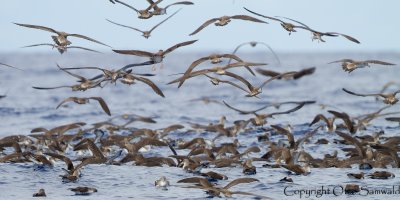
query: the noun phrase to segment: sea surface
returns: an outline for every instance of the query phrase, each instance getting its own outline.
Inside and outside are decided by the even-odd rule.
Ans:
[[[204,75],[186,81],[179,90],[176,85],[165,85],[170,81],[178,77],[177,73],[182,73],[193,61],[202,56],[207,56],[211,52],[172,53],[167,56],[163,64],[148,66],[132,68],[135,73],[152,73],[157,75],[149,78],[161,88],[166,97],[162,98],[153,92],[147,85],[140,83],[129,86],[120,83],[107,85],[103,88],[97,88],[82,92],[74,92],[67,88],[52,90],[35,90],[32,86],[46,87],[76,84],[76,79],[58,69],[56,63],[63,67],[75,67],[92,66],[117,69],[128,64],[147,61],[143,58],[113,54],[67,53],[59,56],[55,51],[50,53],[25,54],[9,53],[0,54],[0,62],[9,64],[24,70],[22,71],[0,67],[0,95],[6,95],[0,102],[0,137],[17,134],[28,135],[33,128],[41,127],[48,128],[75,122],[85,122],[88,129],[94,123],[109,120],[109,116],[104,113],[95,101],[85,105],[70,103],[65,107],[55,108],[63,99],[72,96],[85,97],[100,96],[107,102],[113,117],[123,114],[135,114],[153,118],[158,123],[152,124],[136,122],[129,127],[159,129],[175,124],[182,124],[186,128],[170,133],[168,137],[189,140],[196,137],[214,138],[217,134],[203,131],[189,132],[191,123],[205,124],[217,123],[222,116],[226,116],[226,125],[231,126],[235,120],[248,119],[253,115],[241,115],[219,103],[206,103],[192,100],[204,97],[219,101],[223,100],[235,107],[246,110],[256,109],[268,103],[288,101],[316,100],[316,104],[306,106],[294,113],[287,115],[280,115],[268,120],[267,129],[270,124],[287,125],[291,123],[296,140],[314,128],[308,126],[316,114],[323,114],[329,116],[328,110],[346,111],[352,117],[376,111],[384,106],[383,101],[376,101],[374,97],[356,97],[342,91],[342,87],[361,93],[375,93],[380,91],[383,85],[390,81],[397,82],[387,90],[392,91],[398,90],[400,85],[400,54],[383,52],[367,53],[291,53],[279,54],[280,64],[268,53],[261,52],[238,54],[245,61],[269,63],[261,68],[284,72],[316,66],[315,74],[296,80],[280,80],[274,81],[264,87],[259,99],[246,97],[244,92],[229,85],[221,84],[215,87]],[[0,163],[0,199],[29,199],[41,188],[46,189],[47,199],[78,199],[72,192],[68,188],[80,186],[96,187],[99,191],[89,196],[81,196],[79,199],[201,199],[208,198],[203,190],[183,188],[188,184],[177,184],[178,180],[194,176],[178,167],[151,167],[135,166],[130,163],[120,166],[102,164],[85,166],[82,177],[75,183],[63,183],[59,176],[64,173],[61,168],[65,167],[64,162],[56,162],[53,168],[41,168],[33,163],[12,164],[8,163]],[[360,171],[357,165],[350,169],[340,169],[336,168],[318,169],[313,168],[308,176],[290,175],[295,183],[283,183],[278,181],[288,175],[284,168],[272,169],[261,167],[266,162],[253,162],[257,169],[257,175],[247,176],[242,174],[242,167],[220,168],[203,168],[202,173],[211,170],[228,175],[228,179],[217,183],[223,186],[235,178],[246,177],[258,178],[259,182],[236,185],[231,190],[249,192],[277,199],[348,199],[352,198],[365,199],[400,199],[400,173],[398,169],[383,169],[396,174],[395,178],[387,180],[375,180],[367,178],[360,180],[350,180],[345,173]],[[333,139],[342,139],[333,133],[320,131],[305,144],[303,148],[315,158],[320,158],[337,150],[343,159],[345,153],[340,149],[347,146],[332,143]],[[332,64],[327,63],[344,58],[362,59],[376,59],[399,64],[395,66],[383,66],[373,65],[369,68],[358,69],[349,74],[341,69],[340,63]],[[267,152],[269,146],[257,141],[257,136],[265,133],[260,127],[251,131],[240,133],[237,137],[241,145],[240,153],[250,146],[259,146],[262,152],[250,154],[251,157],[259,157]],[[340,188],[351,182],[369,189],[370,191],[394,187],[399,191],[397,195],[370,194],[365,196],[340,194]],[[358,132],[357,135],[366,135],[381,130],[385,132],[384,136],[392,136],[400,134],[400,128],[398,124],[380,118],[372,121],[365,131]],[[268,78],[261,75],[253,76],[241,67],[230,71],[241,74],[256,86]],[[166,147],[153,147],[144,156],[169,156],[172,152]],[[154,181],[165,175],[171,184],[167,191],[154,187]],[[96,70],[81,70],[75,72],[88,78],[101,73]],[[317,190],[322,188],[335,189],[336,193],[317,195]],[[320,138],[326,138],[332,142],[326,145],[317,145],[313,143]],[[215,143],[231,142],[236,138],[220,137]],[[232,199],[255,199],[251,196],[233,195]],[[271,141],[287,139],[280,135],[270,136]],[[385,111],[390,112],[400,111],[397,104]],[[202,69],[212,66],[207,61],[197,68]],[[259,112],[266,113],[276,111],[273,107]],[[284,105],[279,110],[291,109],[292,105]],[[68,151],[67,156],[78,157],[76,153]],[[178,150],[178,154],[186,155],[187,150]],[[309,196],[302,192],[315,191]],[[365,171],[367,174],[382,168]],[[329,107],[321,108],[320,103]]]

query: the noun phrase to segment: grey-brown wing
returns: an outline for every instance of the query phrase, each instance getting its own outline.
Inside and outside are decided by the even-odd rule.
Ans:
[[[232,181],[223,188],[224,189],[228,189],[236,185],[244,183],[248,183],[260,181],[258,179],[252,178],[239,178],[237,179],[236,179]]]
[[[136,63],[127,65],[118,70],[119,71],[125,71],[130,68],[140,66],[142,66],[154,64],[154,61],[145,61],[147,62],[140,63]]]
[[[261,84],[258,88],[262,88],[267,84],[272,81],[276,79],[283,78],[281,77],[289,75],[293,75],[298,72],[292,72],[294,71],[290,72],[283,73],[279,75],[272,77]]]
[[[250,90],[255,87],[248,81],[244,78],[234,73],[226,71],[224,75],[229,76],[238,80],[245,84],[248,88]]]
[[[294,147],[295,143],[294,137],[292,133],[288,130],[279,126],[275,125],[271,125],[271,126],[277,133],[287,136],[290,146],[290,147]]]
[[[328,112],[332,114],[336,117],[342,119],[347,127],[351,133],[355,133],[356,131],[355,127],[354,126],[352,121],[351,120],[349,115],[343,112],[339,112],[331,110],[328,110]]]
[[[336,35],[340,35],[351,41],[355,43],[359,43],[357,44],[361,43],[356,39],[355,38],[345,34],[334,32],[328,32],[325,34],[332,35],[330,34]]]
[[[258,66],[267,65],[267,63],[250,63],[242,61],[234,63],[229,63],[228,65],[224,66],[224,69],[228,69],[233,67],[244,66],[251,74],[255,76],[255,73],[251,70],[249,66]]]
[[[301,70],[297,73],[293,75],[293,79],[298,79],[304,76],[313,74],[315,72],[316,68],[314,67],[310,68],[309,68]]]
[[[69,170],[73,170],[74,168],[74,166],[71,160],[67,157],[66,156],[55,153],[49,152],[44,152],[43,154],[47,155],[54,158],[64,161],[66,163],[68,171]]]
[[[144,10],[148,11],[152,9],[156,9],[160,8],[158,6],[158,4],[162,2],[164,0],[158,0],[155,2],[151,0],[147,0],[147,1],[150,5]]]
[[[167,5],[164,9],[168,9],[170,6],[177,5],[194,5],[194,3],[190,1],[180,1],[182,2],[178,2]]]
[[[299,148],[304,142],[310,138],[315,135],[315,134],[321,126],[318,127],[309,132],[305,134],[305,136],[297,140],[294,147],[295,150]]]
[[[38,87],[34,86],[31,88],[42,90],[54,89],[65,88],[71,88],[71,86],[64,86],[50,87]]]
[[[253,17],[246,15],[236,15],[229,17],[232,19],[239,19],[243,20],[256,22],[260,23],[264,23],[269,24],[266,22]]]
[[[46,31],[55,33],[59,34],[57,33],[59,32],[51,28],[43,26],[33,25],[26,24],[14,23],[14,24],[25,27],[37,29]]]
[[[389,87],[397,83],[393,81],[390,81],[386,83],[382,88],[380,92],[380,93],[384,93]]]
[[[236,47],[232,53],[233,54],[234,54],[242,47],[246,45],[252,43],[250,42],[247,42],[240,44]],[[230,63],[230,60],[232,59],[230,59],[228,63]]]
[[[222,68],[226,70],[227,69],[228,69],[236,67],[241,67],[241,66],[245,67],[254,66],[252,67],[257,66],[261,66],[268,65],[268,63],[259,63],[243,62],[234,62],[236,63],[232,63],[227,65]]]
[[[341,62],[350,62],[351,63],[356,62],[354,60],[350,59],[340,59],[342,60],[338,60],[327,63],[329,64]]]
[[[13,66],[7,64],[1,63],[0,64],[1,65],[12,68],[17,69],[23,71],[23,70]]]
[[[200,183],[201,178],[202,179],[206,179],[205,178],[199,177],[191,177],[189,178],[185,178],[178,181],[176,182],[179,183]]]
[[[78,46],[69,46],[65,48],[70,49],[79,49],[93,52],[100,53],[101,53],[101,52],[87,48]]]
[[[68,34],[67,36],[75,37],[88,40],[94,42],[105,46],[110,47],[110,46],[96,40],[86,36],[79,34]]]
[[[155,54],[149,52],[137,50],[112,50],[115,52],[121,54],[134,55],[144,57],[151,57]]]
[[[206,74],[210,72],[212,72],[208,69],[204,69],[196,71],[190,73],[188,76],[189,77],[180,77],[174,80],[169,82],[169,83],[166,84],[170,85],[168,84],[173,84],[179,82],[184,79],[187,79],[195,77],[201,75]]]
[[[215,18],[208,20],[205,22],[193,32],[189,34],[191,36],[196,34],[209,25],[219,20],[219,18]]]
[[[142,33],[145,31],[143,31],[133,27],[117,23],[110,20],[106,19],[107,21],[113,24],[123,27],[131,29]]]
[[[105,112],[110,116],[111,116],[111,114],[110,110],[108,106],[104,100],[103,98],[99,97],[91,97],[88,99],[93,99],[99,102],[99,103],[104,111]]]
[[[275,58],[278,62],[279,65],[281,65],[281,62],[278,56],[272,48],[267,44],[263,42],[256,42],[256,44],[260,44],[268,48],[271,52]]]
[[[180,11],[182,9],[180,9],[178,10],[168,17],[157,24],[152,28],[149,30],[150,33],[159,26],[172,17]]]
[[[351,136],[345,133],[339,131],[335,131],[337,132],[335,133],[344,139],[352,143],[356,148],[360,156],[363,156],[361,157],[366,158],[366,152],[365,152],[363,147],[361,143],[358,140]]]
[[[231,81],[225,80],[219,80],[218,78],[219,82],[228,84],[233,86],[247,93],[250,92],[248,91],[244,88],[237,84]],[[210,76],[206,74],[204,75],[208,77],[211,79],[215,79],[215,78]]]
[[[256,71],[260,74],[266,76],[272,77],[280,75],[281,73],[270,70],[260,69],[262,68],[257,68]]]
[[[270,19],[276,21],[278,21],[282,23],[286,23],[281,20],[277,18],[266,16],[255,12],[248,9],[244,7],[243,6],[244,9],[251,13],[264,18]]]
[[[59,66],[61,65],[57,64],[56,64],[59,69],[76,78],[80,79],[82,81],[87,79],[85,78],[84,77],[73,73],[68,71],[69,70],[66,70],[63,68]]]
[[[181,78],[183,78],[179,81],[178,88],[180,88],[184,82],[189,76],[191,72],[192,72],[194,68],[203,62],[210,59],[210,56],[206,56],[208,57],[204,57],[200,58],[193,62],[192,63],[185,72]]]
[[[50,46],[54,47],[54,44],[46,43],[40,43],[42,44],[38,44],[23,46],[22,48],[32,47],[41,46]]]
[[[155,138],[143,138],[138,142],[136,144],[136,149],[138,150],[143,147],[147,145],[158,146],[168,146],[168,144]]]
[[[192,41],[188,41],[180,43],[179,43],[169,48],[164,51],[164,55],[165,55],[173,51],[178,48],[192,44],[196,42],[198,40],[190,40]]]
[[[315,116],[313,120],[309,125],[310,126],[311,126],[316,123],[320,121],[321,120],[323,120],[328,126],[329,122],[328,119],[323,115],[321,114],[319,114]]]
[[[91,151],[94,157],[100,158],[104,158],[104,156],[102,152],[101,151],[92,140],[87,140],[86,142],[90,151]]]
[[[78,97],[69,97],[65,99],[57,105],[56,109],[57,109],[62,105],[67,102],[73,101]]]
[[[230,105],[224,101],[222,102],[229,108],[235,111],[239,112],[239,114],[252,114],[255,112],[251,111],[246,111],[238,109]]]
[[[114,1],[123,5],[134,10],[134,11],[139,12],[139,10],[138,10],[132,6],[119,0],[114,0]]]
[[[309,27],[309,26],[297,20],[292,19],[287,17],[282,17],[289,20],[290,20],[299,24],[303,26],[307,29],[311,31],[317,32],[313,30]]]
[[[395,65],[395,64],[382,61],[376,60],[365,60],[367,61],[363,61],[365,62],[374,64],[387,65]]]
[[[269,116],[284,114],[288,114],[289,113],[294,112],[302,108],[306,103],[302,103],[297,106],[293,108],[286,111],[278,112],[270,113]]]
[[[380,94],[361,94],[350,91],[344,88],[342,88],[342,90],[349,94],[357,96],[365,97],[368,96],[383,96]]]
[[[135,79],[137,79],[137,80],[142,82],[150,86],[153,90],[155,92],[159,95],[163,97],[165,97],[162,91],[161,90],[155,83],[148,79],[143,77],[140,77],[136,76]]]

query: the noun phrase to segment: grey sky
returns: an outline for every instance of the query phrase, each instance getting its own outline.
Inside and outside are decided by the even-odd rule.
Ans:
[[[230,51],[240,43],[254,40],[267,43],[274,49],[281,52],[316,51],[400,51],[400,43],[397,37],[400,29],[398,25],[400,1],[396,0],[336,0],[332,1],[320,0],[236,0],[234,4],[232,0],[192,0],[196,4],[192,6],[175,6],[170,8],[168,15],[182,7],[182,11],[154,31],[149,39],[142,38],[141,34],[132,30],[116,26],[106,21],[108,19],[144,30],[149,29],[167,16],[157,16],[147,20],[138,19],[136,13],[126,7],[119,4],[114,5],[107,0],[16,0],[8,1],[2,0],[0,8],[0,24],[1,28],[0,47],[0,52],[18,52],[51,51],[45,47],[21,49],[22,46],[39,43],[51,42],[51,33],[17,26],[13,22],[41,25],[72,33],[80,33],[99,40],[117,49],[130,49],[153,50],[164,49],[176,43],[194,39],[200,40],[193,45],[184,48],[189,51],[204,50],[215,50]],[[353,36],[362,42],[358,45],[340,37],[336,38],[326,38],[326,43],[311,42],[311,33],[304,31],[300,31],[289,36],[287,32],[283,30],[277,22],[266,20],[271,24],[261,24],[237,20],[224,27],[209,26],[194,36],[187,36],[208,19],[224,15],[247,14],[253,16],[242,8],[243,6],[262,14],[270,16],[284,16],[299,20],[317,30],[341,32]],[[110,52],[108,48],[79,39],[73,39],[73,44],[98,49],[105,52]],[[138,8],[145,8],[148,3],[144,0],[122,0]],[[162,7],[178,0],[164,0]]]

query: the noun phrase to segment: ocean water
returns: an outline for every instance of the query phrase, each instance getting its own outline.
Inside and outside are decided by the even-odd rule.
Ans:
[[[117,69],[127,64],[146,61],[142,58],[112,54],[82,54],[69,52],[63,56],[53,52],[49,54],[0,54],[0,62],[10,64],[25,70],[21,71],[0,67],[0,94],[7,94],[6,98],[0,99],[0,137],[17,134],[28,135],[33,128],[40,127],[50,128],[60,125],[76,122],[87,122],[86,129],[94,123],[110,119],[95,102],[84,105],[69,103],[67,107],[55,108],[63,99],[72,96],[84,97],[101,96],[107,102],[113,116],[124,114],[136,114],[153,118],[158,122],[154,124],[135,122],[130,127],[141,128],[160,129],[173,124],[182,124],[186,128],[170,133],[168,137],[189,140],[196,137],[214,138],[217,134],[202,131],[190,132],[190,123],[208,124],[218,122],[221,116],[226,116],[228,126],[233,124],[235,120],[252,118],[252,115],[241,115],[223,105],[215,103],[206,104],[191,100],[206,96],[218,101],[223,100],[240,109],[251,110],[272,102],[311,100],[317,101],[316,105],[308,105],[296,112],[288,115],[281,115],[269,120],[266,129],[271,124],[285,125],[292,124],[295,138],[299,138],[312,129],[308,125],[316,114],[327,114],[328,109],[347,112],[351,117],[376,111],[384,106],[383,101],[377,101],[372,97],[356,97],[343,92],[342,87],[362,93],[376,93],[390,80],[397,83],[388,90],[393,91],[399,89],[400,66],[376,66],[356,70],[350,74],[342,70],[340,64],[327,64],[328,62],[345,58],[364,59],[377,59],[393,63],[400,63],[400,55],[393,53],[302,53],[278,54],[281,61],[281,65],[270,55],[262,52],[241,54],[243,60],[254,62],[265,62],[270,64],[262,68],[279,71],[290,71],[315,66],[317,71],[312,75],[296,80],[279,80],[265,86],[259,99],[246,97],[242,91],[229,85],[212,85],[206,77],[200,76],[186,81],[179,90],[176,85],[165,85],[170,81],[178,77],[175,73],[182,73],[197,57],[206,56],[211,52],[183,53],[173,53],[165,58],[165,63],[153,66],[157,69],[152,71],[152,66],[136,67],[134,73],[153,73],[157,75],[151,78],[161,89],[167,97],[163,98],[156,94],[146,85],[139,83],[129,86],[119,83],[82,92],[73,92],[67,88],[52,90],[34,90],[32,86],[45,87],[76,84],[76,79],[59,70],[56,63],[64,67],[96,66],[112,69]],[[13,164],[0,162],[0,199],[28,199],[40,188],[45,188],[48,199],[77,199],[68,188],[80,186],[88,186],[98,188],[98,193],[80,198],[85,199],[202,199],[207,197],[203,190],[183,188],[186,184],[175,183],[180,179],[194,176],[178,167],[149,167],[135,166],[130,163],[121,166],[107,165],[90,165],[85,167],[81,179],[75,183],[63,183],[59,175],[63,175],[64,162],[56,162],[53,168],[39,169],[34,163]],[[359,171],[357,165],[350,169],[339,169],[335,168],[319,169],[313,168],[308,176],[300,176],[290,175],[295,183],[290,184],[278,182],[287,175],[286,169],[270,169],[261,167],[266,162],[253,162],[257,169],[257,175],[248,176],[242,175],[242,167],[220,168],[204,168],[202,173],[210,170],[226,174],[229,179],[217,183],[223,186],[236,178],[245,177],[256,178],[260,181],[234,186],[231,190],[251,192],[277,199],[291,199],[306,198],[307,194],[300,196],[299,191],[319,190],[322,186],[333,189],[352,182],[373,190],[385,188],[399,187],[399,169],[384,169],[397,175],[394,179],[384,180],[373,180],[368,178],[361,180],[350,180],[345,173]],[[319,130],[309,143],[304,144],[304,149],[315,158],[323,158],[324,154],[338,151],[340,157],[344,157],[344,152],[339,149],[344,146],[331,143],[324,145],[313,144],[320,138],[326,138],[331,141],[339,137],[334,134]],[[249,155],[253,157],[259,157],[268,151],[268,145],[257,141],[257,136],[263,134],[263,130],[258,128],[248,132],[240,133],[237,137],[241,145],[238,151],[243,152],[248,146],[259,146],[262,152]],[[380,118],[372,121],[365,131],[357,132],[358,135],[371,134],[375,131],[383,130],[386,136],[398,135],[400,129],[399,125]],[[399,195],[343,195],[325,194],[320,196],[313,194],[307,199],[346,198],[381,199],[397,199]],[[232,71],[245,77],[256,86],[268,78],[259,75],[254,77],[245,70],[239,68]],[[154,147],[144,156],[169,156],[172,152],[166,147]],[[154,187],[154,181],[165,175],[171,184],[168,190],[162,190]],[[75,71],[87,78],[100,73],[95,70]],[[221,137],[216,143],[232,142],[235,138]],[[233,195],[233,199],[254,199],[250,196]],[[278,135],[269,137],[273,142],[286,138]],[[399,111],[399,106],[395,105],[385,111],[390,112]],[[269,108],[259,113],[274,112],[275,108]],[[333,107],[323,109],[317,104],[325,104]],[[178,154],[185,155],[188,150],[178,150]],[[197,68],[210,67],[210,63],[205,63]],[[77,157],[76,153],[70,152],[66,155]],[[281,106],[282,111],[292,106]]]

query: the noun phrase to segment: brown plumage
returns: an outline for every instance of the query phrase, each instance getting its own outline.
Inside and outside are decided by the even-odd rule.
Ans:
[[[97,189],[96,188],[86,187],[76,187],[74,188],[69,188],[69,190],[72,190],[70,191],[75,192],[75,195],[90,195],[92,193],[97,192]]]
[[[144,31],[140,30],[140,29],[125,25],[120,24],[107,19],[106,20],[113,24],[123,27],[131,29],[142,33],[142,36],[147,39],[151,36],[151,32],[153,31],[162,24],[166,21],[172,17],[181,10],[179,8],[179,10],[175,12],[170,16],[160,22],[154,26],[149,30],[148,31]]]
[[[294,174],[301,175],[308,175],[310,172],[310,166],[307,164],[303,166],[302,166],[298,164],[289,164],[287,165],[280,165],[284,168],[285,168],[290,171],[294,173]]]
[[[33,194],[33,197],[46,197],[46,194],[44,189],[39,189],[39,191],[38,192]]]
[[[315,116],[313,120],[309,125],[310,126],[311,126],[316,123],[322,120],[324,123],[325,121],[326,127],[326,131],[331,132],[335,131],[336,129],[336,124],[335,126],[334,122],[336,118],[337,117],[334,117],[328,118],[321,114],[319,114]]]
[[[263,15],[250,10],[244,7],[244,9],[251,13],[261,17],[276,21],[280,22],[282,27],[283,28],[287,31],[289,32],[289,36],[292,32],[298,32],[294,29],[296,28],[299,28],[300,26],[295,25],[291,23],[285,22],[280,19],[276,18]]]
[[[350,178],[359,179],[364,179],[364,172],[359,172],[361,173],[349,173],[346,175]]]
[[[162,62],[164,57],[169,53],[170,53],[178,48],[192,44],[196,42],[198,40],[190,40],[192,41],[188,41],[180,43],[179,43],[165,50],[159,50],[158,52],[154,53],[144,51],[136,50],[112,50],[115,52],[121,54],[134,55],[144,57],[149,57],[151,61],[153,61],[156,63],[160,63]]]
[[[355,43],[359,44],[360,42],[356,39],[355,38],[348,35],[336,32],[320,32],[312,29],[308,26],[303,23],[299,22],[300,21],[295,20],[285,17],[283,17],[289,20],[293,21],[303,26],[299,26],[295,27],[298,28],[306,30],[311,32],[313,36],[312,35],[312,40],[316,40],[319,41],[324,42],[326,41],[322,39],[322,36],[328,36],[333,37],[342,36],[347,39]]]
[[[195,177],[191,177],[193,178],[189,178],[183,179],[178,181],[178,183],[196,183],[196,185],[194,186],[188,186],[185,188],[197,188],[206,190],[206,193],[211,196],[215,196],[219,197],[221,193],[226,197],[232,197],[233,194],[251,195],[259,198],[270,199],[270,198],[263,196],[251,193],[235,191],[230,191],[229,189],[234,186],[240,184],[245,183],[249,183],[259,181],[258,179],[252,178],[239,178],[232,181],[225,186],[223,187],[218,187],[212,184],[205,178]]]
[[[31,133],[43,132],[46,134],[44,135],[50,136],[55,134],[60,135],[70,130],[80,128],[85,125],[87,124],[83,122],[75,122],[77,123],[72,123],[59,126],[52,128],[48,130],[48,129],[41,127],[35,128],[31,130]]]
[[[198,76],[210,73],[215,73],[219,75],[226,75],[237,79],[246,82],[246,84],[251,84],[243,78],[233,73],[228,73],[228,69],[234,68],[241,67],[258,66],[267,65],[267,63],[255,63],[247,62],[239,61],[241,62],[237,62],[222,66],[218,66],[207,69],[204,69],[196,71],[191,72],[187,75],[183,75],[183,76],[168,83],[169,84],[177,83],[178,82],[182,82],[188,79]]]
[[[61,55],[62,54],[66,52],[67,52],[68,49],[79,49],[93,52],[100,53],[99,51],[93,50],[91,49],[78,46],[61,46],[56,44],[44,43],[40,43],[42,44],[37,44],[25,46],[23,48],[35,47],[38,46],[51,46],[53,50],[55,47]]]
[[[284,76],[278,79],[284,78],[285,79],[295,79],[295,80],[307,75],[310,75],[314,73],[316,68],[314,67],[310,67],[312,68],[308,68],[300,70],[295,73]],[[263,76],[268,76],[272,77],[277,76],[283,74],[281,73],[270,70],[267,70],[258,68],[258,69],[255,70],[260,74],[265,75]]]
[[[331,110],[328,110],[328,112],[332,114],[337,118],[342,119],[345,124],[346,128],[353,134],[356,133],[357,129],[358,128],[354,126],[354,122],[353,121],[347,113],[343,112],[339,112]]]
[[[387,171],[375,171],[374,173],[367,175],[372,179],[386,179],[393,178],[396,176],[392,173]]]
[[[395,65],[395,64],[377,60],[368,60],[360,61],[349,59],[343,59],[339,60],[333,61],[327,64],[338,63],[342,63],[342,67],[344,71],[346,71],[350,73],[356,69],[360,68],[369,67],[370,67],[370,64],[384,65],[386,66],[391,65]]]
[[[76,37],[94,42],[102,45],[110,47],[110,46],[107,45],[91,38],[83,35],[77,34],[72,34],[60,31],[57,31],[51,28],[45,27],[46,26],[31,25],[27,24],[13,23],[20,26],[42,30],[50,32],[57,34],[57,36],[52,36],[53,41],[58,45],[61,46],[67,46],[71,44],[71,42],[66,38],[69,37]]]
[[[143,10],[139,10],[132,6],[126,3],[119,0],[112,0],[127,7],[135,11],[136,12],[137,12],[139,20],[140,19],[148,19],[152,17],[154,14],[149,10],[153,7],[154,2],[149,2],[150,4],[147,8]]]
[[[363,158],[367,159],[372,160],[372,158],[368,158],[367,156],[366,149],[361,143],[360,141],[359,141],[355,138],[345,133],[339,131],[335,131],[337,132],[335,133],[347,141],[354,145],[357,151],[357,154]]]
[[[382,97],[384,100],[382,101],[386,104],[392,105],[396,104],[399,100],[396,97],[397,94],[400,93],[400,90],[395,91],[395,92],[390,93],[386,93],[368,94],[362,94],[353,92],[348,90],[344,88],[341,89],[347,93],[357,96],[365,97],[368,96]]]
[[[180,88],[184,82],[188,77],[194,69],[195,67],[208,60],[210,60],[212,64],[217,64],[222,62],[222,58],[227,58],[236,60],[238,62],[242,62],[244,61],[235,55],[231,54],[211,54],[211,55],[204,57],[198,59],[191,64],[184,73],[178,85],[178,88]],[[246,66],[249,71],[254,74],[251,69]]]
[[[149,2],[153,0],[149,0],[147,1],[151,4],[152,14],[155,15],[162,15],[167,14],[167,9],[172,6],[175,5],[194,5],[194,3],[190,1],[183,1],[172,3],[163,8],[159,7],[158,4],[164,0],[159,0],[153,3],[151,3]]]
[[[190,36],[194,35],[199,32],[203,29],[209,25],[213,23],[217,26],[224,26],[228,24],[231,20],[232,19],[237,19],[249,21],[268,24],[267,22],[260,20],[250,16],[244,15],[235,15],[233,16],[224,16],[217,18],[213,18],[205,22],[198,28],[193,32],[190,34],[189,34]]]
[[[65,103],[69,102],[73,102],[79,104],[84,104],[89,103],[89,100],[94,100],[98,101],[102,108],[104,112],[111,116],[111,113],[106,103],[103,99],[104,98],[98,97],[86,97],[88,98],[82,97],[84,98],[78,97],[69,97],[65,99],[55,108],[57,109],[62,105]]]
[[[84,77],[73,73],[61,67],[57,64],[57,67],[64,72],[78,79],[79,84],[74,85],[70,86],[66,86],[48,87],[32,87],[35,89],[45,90],[52,89],[66,88],[71,88],[73,92],[74,91],[85,91],[92,88],[96,87],[100,87],[102,82],[103,82],[103,79],[97,81],[95,80],[88,79]]]
[[[256,110],[252,111],[247,111],[241,110],[231,106],[224,101],[223,101],[226,106],[231,109],[240,113],[241,114],[253,114],[256,116],[255,117],[250,119],[250,121],[254,124],[252,125],[261,126],[265,124],[266,124],[266,119],[269,118],[273,117],[275,115],[287,114],[293,112],[294,112],[302,108],[304,105],[309,104],[315,103],[315,101],[294,102],[289,102],[281,103],[281,105],[284,104],[290,103],[297,104],[297,106],[293,108],[286,111],[269,113],[270,114],[257,114],[257,112],[271,106],[272,105],[268,105]]]

